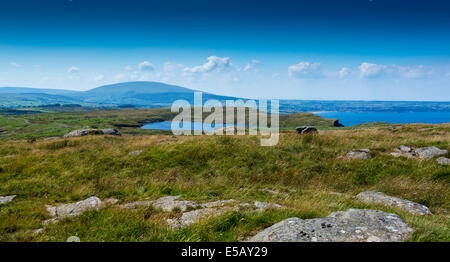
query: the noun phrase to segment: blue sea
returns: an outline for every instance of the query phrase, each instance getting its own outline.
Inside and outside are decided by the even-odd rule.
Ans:
[[[446,123],[450,123],[450,112],[311,112],[317,115],[321,116],[325,118],[337,118],[342,125],[347,126],[351,126],[371,122],[384,122],[396,124],[421,123],[433,124]]]
[[[342,125],[349,126],[372,122],[385,122],[395,124],[422,123],[433,124],[446,123],[450,123],[450,112],[311,112],[317,115],[327,118],[337,118]],[[156,122],[147,124],[142,127],[144,129],[171,130],[172,121],[164,121],[162,122]],[[214,131],[214,123],[212,128],[208,125],[204,124],[203,131],[210,132]],[[191,124],[191,130],[195,130],[202,129],[200,125]],[[184,129],[179,122],[176,129],[182,130]],[[230,127],[234,125],[226,125]]]

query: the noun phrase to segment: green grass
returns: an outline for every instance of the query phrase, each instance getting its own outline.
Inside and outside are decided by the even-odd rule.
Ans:
[[[228,137],[208,136],[126,135],[120,137],[94,136],[48,141],[0,140],[0,195],[16,194],[14,201],[0,207],[0,241],[65,241],[69,236],[76,235],[83,241],[235,241],[244,239],[273,224],[289,217],[310,218],[328,216],[331,212],[353,208],[370,208],[398,214],[417,230],[408,241],[450,241],[448,229],[450,208],[449,179],[450,167],[438,165],[435,160],[419,160],[403,158],[393,158],[387,154],[403,143],[415,147],[433,145],[450,150],[450,125],[432,125],[433,130],[419,131],[425,125],[400,125],[341,130],[324,130],[318,135],[298,135],[291,131],[281,133],[279,145],[272,147],[261,147],[259,137],[239,136]],[[66,219],[46,228],[42,234],[33,236],[29,230],[39,228],[42,221],[49,218],[44,205],[74,202],[91,196],[118,198],[121,203],[178,194],[187,199],[199,202],[232,198],[242,203],[256,201],[274,202],[286,206],[287,210],[269,210],[259,213],[247,211],[229,212],[220,216],[202,221],[184,229],[172,230],[164,223],[167,218],[179,216],[180,212],[165,213],[151,208],[139,208],[135,210],[124,210],[114,207],[87,212],[80,216]],[[357,193],[367,190],[380,191],[426,205],[432,210],[433,216],[416,216],[396,208],[360,203],[353,198]],[[338,158],[353,148],[371,148],[373,158],[366,160],[343,160]],[[262,192],[262,187],[281,191],[278,195]],[[134,150],[143,150],[142,154],[135,156],[127,155]],[[102,118],[114,112],[107,111]],[[116,116],[109,121],[118,121]],[[333,192],[343,193],[336,196]]]
[[[70,112],[51,112],[32,114],[13,114],[0,111],[0,132],[0,139],[26,139],[61,136],[75,129],[92,128],[115,128],[124,134],[136,135],[153,134],[171,134],[171,131],[153,130],[146,130],[137,128],[147,123],[172,120],[178,113],[173,113],[167,108],[159,108],[157,109],[133,109],[111,110],[94,110]],[[307,125],[314,125],[320,127],[330,127],[334,124],[332,119],[327,119],[308,113],[301,113],[297,114],[280,115],[280,130],[294,130],[296,126]],[[28,111],[28,109],[19,109],[22,111]],[[204,118],[210,114],[204,113]]]

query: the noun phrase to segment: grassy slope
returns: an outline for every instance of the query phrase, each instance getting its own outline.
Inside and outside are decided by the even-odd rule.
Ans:
[[[325,216],[334,211],[352,208],[372,208],[398,214],[417,230],[409,241],[450,241],[448,230],[450,209],[449,192],[450,167],[437,165],[435,160],[420,161],[412,159],[390,157],[387,153],[397,146],[404,144],[417,147],[435,145],[441,148],[450,149],[450,124],[433,126],[432,130],[418,131],[424,125],[405,125],[393,127],[364,128],[352,130],[326,130],[315,136],[301,136],[291,132],[282,133],[279,145],[272,147],[261,147],[257,137],[176,137],[163,135],[110,137],[96,136],[29,143],[25,141],[0,141],[0,195],[18,194],[13,202],[0,207],[0,240],[53,241],[65,241],[69,236],[76,235],[83,241],[234,241],[253,234],[288,217],[312,218]],[[184,199],[202,201],[234,198],[240,202],[261,201],[274,202],[287,206],[287,210],[268,210],[262,213],[240,212],[228,213],[181,230],[169,230],[164,221],[167,217],[179,216],[180,212],[164,213],[148,207],[135,210],[122,210],[112,207],[96,211],[87,212],[78,217],[66,219],[48,227],[41,235],[33,236],[28,230],[39,228],[42,220],[49,218],[45,208],[46,204],[74,202],[94,195],[101,198],[116,197],[123,203],[131,201],[177,194],[182,194]],[[356,193],[367,190],[375,190],[428,205],[435,215],[422,217],[410,214],[399,209],[361,203],[352,198]],[[374,157],[368,160],[349,161],[336,158],[354,148],[370,148]],[[283,193],[277,195],[261,192],[261,188],[277,189]],[[128,153],[139,149],[144,151],[141,155],[129,157]]]
[[[5,132],[0,135],[0,139],[22,139],[57,136],[61,136],[74,129],[87,128],[117,128],[121,132],[125,134],[150,134],[155,133],[170,134],[170,132],[153,130],[145,130],[137,128],[131,128],[121,127],[121,125],[141,125],[152,122],[171,120],[177,113],[171,113],[169,108],[161,108],[157,109],[140,109],[118,110],[97,110],[73,112],[52,112],[36,114],[13,115],[11,114],[0,114],[0,126]],[[296,126],[304,125],[327,126],[332,126],[333,120],[324,118],[308,113],[297,113],[299,114],[280,115],[280,125],[281,129],[289,129],[293,130]],[[204,117],[210,114],[205,112]]]

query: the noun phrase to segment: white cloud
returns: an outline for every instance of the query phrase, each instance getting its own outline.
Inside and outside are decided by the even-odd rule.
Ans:
[[[102,81],[104,79],[104,75],[102,74],[99,75],[94,78],[95,81]]]
[[[260,71],[256,68],[259,63],[260,65],[260,61],[256,60],[253,60],[245,66],[243,70],[244,71],[249,71],[254,70],[256,72]]]
[[[362,78],[375,78],[383,75],[391,71],[386,65],[378,64],[373,64],[365,62],[364,62],[359,66],[360,76]]]
[[[182,69],[183,67],[183,65],[175,63],[176,62],[166,62],[163,67],[164,71],[167,72],[174,72]]]
[[[431,75],[433,72],[432,68],[426,67],[422,65],[418,65],[420,66],[412,67],[397,67],[398,72],[404,77],[409,78],[423,78]]]
[[[338,73],[339,77],[340,78],[344,78],[350,75],[352,71],[350,68],[344,67],[342,68],[341,69]]]
[[[20,67],[20,65],[14,62],[11,62],[10,65],[14,67]]]
[[[225,57],[223,58],[215,56],[211,56],[207,58],[207,62],[202,65],[189,68],[189,67],[184,68],[184,71],[188,73],[203,73],[216,72],[220,72],[228,69],[232,67],[232,65],[229,57]]]
[[[154,71],[154,66],[150,62],[146,61],[143,62],[138,65],[138,66],[141,71]]]
[[[289,76],[299,78],[318,78],[324,76],[324,75],[320,67],[320,63],[318,63],[300,62],[300,63],[292,65],[288,67],[288,72]]]
[[[280,73],[274,73],[273,72],[272,77],[279,77],[280,75]]]
[[[80,71],[80,68],[74,66],[70,68],[69,68],[67,72],[72,74],[77,73],[81,72]]]
[[[130,66],[128,66],[124,67],[125,72],[126,71],[130,71],[134,69]]]

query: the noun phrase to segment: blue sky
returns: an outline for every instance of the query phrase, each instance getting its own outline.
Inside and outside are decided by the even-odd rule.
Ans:
[[[258,1],[216,0],[165,1],[111,0],[43,0],[39,1],[5,0],[0,2],[0,86],[20,86],[85,90],[105,84],[137,80],[160,81],[219,94],[258,98],[380,100],[450,100],[450,5],[449,1],[377,0]]]

